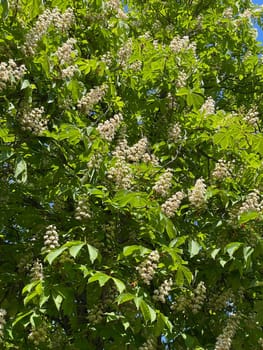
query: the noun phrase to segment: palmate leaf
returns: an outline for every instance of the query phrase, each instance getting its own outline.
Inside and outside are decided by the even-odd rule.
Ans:
[[[133,300],[136,296],[130,293],[121,293],[116,299],[117,303],[120,304],[125,303],[125,302]]]
[[[90,283],[98,281],[98,282],[101,288],[102,287],[111,279],[111,278],[112,277],[107,275],[107,274],[100,272],[96,272],[95,274],[88,279],[88,283]]]
[[[82,249],[83,247],[87,247],[91,263],[93,264],[94,262],[98,257],[98,249],[84,242],[80,241],[71,241],[64,244],[64,245],[59,248],[53,250],[49,253],[48,254],[45,259],[49,262],[50,265],[52,265],[53,261],[59,257],[64,251],[68,250],[70,255],[75,259],[78,255]]]
[[[50,265],[52,265],[53,261],[63,253],[67,248],[68,247],[63,246],[59,248],[52,251],[47,255],[45,259],[49,262]]]
[[[87,244],[89,255],[91,263],[93,264],[96,259],[98,258],[98,251],[99,253],[98,249],[88,244]]]
[[[149,323],[153,323],[156,319],[156,312],[151,306],[146,303],[142,297],[135,297],[134,300],[134,302],[136,306],[136,308],[140,310],[146,323],[151,322]]]

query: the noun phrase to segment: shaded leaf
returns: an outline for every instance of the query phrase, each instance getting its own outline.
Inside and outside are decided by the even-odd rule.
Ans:
[[[63,246],[59,248],[51,251],[46,257],[46,258],[44,259],[48,261],[51,266],[53,262],[53,261],[64,252],[67,248],[68,247]]]
[[[112,278],[104,273],[100,272],[96,272],[95,274],[88,279],[88,283],[90,283],[98,281],[100,286],[102,287],[103,286],[107,283],[109,279],[110,279]]]
[[[69,252],[70,254],[73,258],[77,258],[76,257],[79,253],[82,248],[85,244],[86,243],[82,243],[74,245],[73,245],[69,248]]]
[[[126,288],[125,284],[120,280],[116,278],[112,278],[112,279],[114,282],[120,294],[121,293],[126,289]]]
[[[93,264],[96,259],[97,259],[98,255],[98,249],[88,244],[87,244],[89,255],[91,263]]]
[[[117,298],[116,300],[118,304],[121,304],[134,299],[136,297],[132,294],[130,293],[122,293],[124,294],[120,294]]]

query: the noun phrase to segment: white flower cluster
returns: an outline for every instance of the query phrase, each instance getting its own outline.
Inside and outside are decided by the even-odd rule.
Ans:
[[[121,113],[120,113],[113,115],[113,118],[111,118],[103,123],[99,123],[97,127],[98,132],[100,133],[101,137],[108,141],[112,141],[118,128],[119,128],[121,123],[123,119],[123,117]]]
[[[129,189],[131,186],[133,178],[131,170],[128,164],[121,158],[116,158],[116,160],[115,165],[108,170],[108,174],[107,175],[108,179],[113,180],[116,185],[118,189]]]
[[[258,343],[261,349],[263,349],[263,338],[260,338],[258,341]]]
[[[144,342],[142,346],[140,346],[138,350],[156,350],[156,347],[157,343],[156,338],[152,337],[148,338],[146,342]]]
[[[200,110],[205,116],[207,116],[215,114],[215,102],[213,98],[212,97],[208,97],[202,106]]]
[[[52,23],[57,30],[64,31],[68,29],[72,24],[74,20],[74,14],[72,9],[68,8],[63,14],[59,12],[60,11],[56,8],[51,11],[47,9],[39,16],[36,22],[34,27],[28,32],[26,36],[26,40],[25,44],[23,48],[25,53],[30,55],[34,55],[37,47],[38,43],[47,32]]]
[[[201,281],[197,286],[194,292],[194,297],[193,297],[191,309],[194,314],[198,313],[201,309],[204,303],[206,296],[206,289],[205,285],[203,281]]]
[[[228,177],[231,177],[231,170],[233,169],[233,165],[232,163],[228,161],[228,162],[220,158],[216,164],[215,168],[212,173],[212,177],[213,177],[218,180],[222,180]]]
[[[173,282],[171,278],[169,280],[165,280],[157,290],[154,290],[154,294],[153,299],[161,302],[164,303],[166,302],[166,298],[169,294],[172,288]]]
[[[121,8],[121,4],[119,0],[107,0],[105,3],[105,9],[110,12],[117,12],[117,17],[121,19],[127,19],[128,17],[125,13]]]
[[[240,18],[247,19],[249,20],[251,18],[252,14],[251,10],[250,9],[246,9],[243,13],[240,14]]]
[[[99,169],[103,160],[103,158],[101,154],[99,153],[95,153],[97,154],[93,154],[87,163],[87,167],[90,169]]]
[[[201,178],[197,180],[193,189],[189,193],[189,200],[192,205],[197,208],[202,208],[204,205],[206,201],[205,197],[206,191],[206,186],[203,179]]]
[[[170,188],[172,184],[172,179],[173,175],[172,171],[173,170],[168,168],[159,178],[158,180],[153,187],[153,190],[158,194],[164,197],[165,196],[167,195]]]
[[[230,7],[228,8],[225,10],[224,9],[223,16],[224,17],[230,19],[234,18],[233,17],[233,9]]]
[[[105,95],[107,89],[107,85],[103,84],[103,85],[96,87],[92,88],[89,92],[78,101],[77,107],[87,114],[91,111],[93,106],[99,102]]]
[[[179,207],[183,198],[185,197],[185,195],[182,191],[178,191],[164,203],[161,205],[161,209],[164,214],[169,218],[174,216],[176,211]]]
[[[129,148],[127,140],[125,137],[123,137],[118,140],[118,143],[115,149],[112,153],[114,157],[116,157],[123,160],[126,160],[127,153]]]
[[[28,338],[31,342],[32,341],[35,346],[37,346],[41,344],[42,343],[46,343],[47,337],[47,331],[46,326],[42,326],[37,328],[33,328],[31,332],[29,333]]]
[[[26,71],[26,69],[25,65],[17,66],[17,65],[13,59],[9,59],[8,62],[1,62],[0,65],[0,92],[7,87],[8,84],[12,85],[14,84],[22,78]]]
[[[158,50],[160,46],[158,45],[160,45],[158,40],[153,40],[153,45],[155,50]]]
[[[130,64],[129,69],[133,70],[135,72],[140,72],[142,68],[142,61],[138,60],[134,61],[134,62]]]
[[[169,132],[169,139],[173,142],[178,142],[181,138],[181,127],[179,123],[177,123],[179,122],[175,123],[172,127]]]
[[[29,270],[31,266],[32,256],[33,255],[26,253],[28,252],[24,252],[24,254],[19,261],[17,265],[19,273],[24,273],[24,272]]]
[[[195,53],[196,49],[196,44],[193,42],[194,43],[190,43],[190,40],[188,36],[185,36],[181,38],[179,36],[175,36],[177,37],[173,38],[169,45],[172,52],[174,53],[178,53],[182,51],[189,50],[193,50]]]
[[[227,304],[233,302],[235,298],[233,292],[229,289],[224,291],[219,294],[213,295],[209,303],[209,306],[214,310],[218,311],[223,310],[226,308]]]
[[[36,135],[40,134],[47,129],[48,120],[43,117],[44,111],[44,107],[39,107],[41,108],[35,108],[29,111],[24,111],[20,118],[20,122],[21,126],[24,131],[28,131]]]
[[[120,49],[117,56],[118,56],[118,61],[121,68],[125,68],[130,57],[132,53],[132,39],[128,39],[127,41]]]
[[[101,56],[101,61],[105,63],[107,67],[110,67],[112,64],[112,57],[110,52],[109,51],[107,52]]]
[[[70,64],[77,55],[78,54],[77,50],[74,50],[74,45],[77,41],[73,38],[69,38],[61,47],[59,47],[55,53],[55,56],[57,56],[60,64],[62,65],[66,64]]]
[[[259,113],[256,108],[257,107],[254,107],[249,110],[244,118],[245,121],[249,124],[256,128],[257,128],[259,123],[259,119],[258,117]]]
[[[145,137],[143,137],[136,143],[131,147],[130,146],[127,150],[127,159],[130,161],[137,162],[141,160],[147,152],[148,142],[147,138]]]
[[[86,199],[81,199],[77,201],[79,202],[78,203],[75,212],[75,218],[78,220],[89,219],[91,217],[90,212],[90,210],[88,202]]]
[[[73,77],[79,70],[77,66],[75,65],[71,65],[61,70],[61,75],[62,79],[69,78],[69,79]]]
[[[150,285],[151,280],[152,280],[154,275],[157,268],[157,264],[160,258],[158,251],[154,250],[149,255],[146,260],[145,260],[138,266],[136,268],[141,278],[145,284]]]
[[[176,87],[179,89],[185,87],[187,82],[188,76],[185,71],[182,70],[181,72],[180,70],[176,81]]]
[[[89,310],[88,318],[87,316],[89,322],[93,324],[98,324],[102,322],[104,318],[103,305],[102,303],[99,303]]]
[[[114,11],[118,11],[118,10],[120,7],[120,1],[118,0],[106,0],[105,3],[105,7],[107,10]]]
[[[2,338],[4,334],[4,328],[6,321],[5,319],[6,315],[6,310],[1,308],[0,311],[0,338]]]
[[[178,312],[184,312],[189,306],[191,302],[191,297],[190,299],[188,295],[180,295],[176,298],[175,302],[173,302],[171,306],[171,310]]]
[[[230,350],[233,338],[236,332],[240,321],[240,317],[237,315],[233,315],[231,316],[230,316],[227,322],[227,324],[223,331],[223,332],[217,339],[215,347],[215,350]]]
[[[46,232],[44,236],[44,250],[46,251],[50,251],[54,249],[59,246],[59,238],[56,226],[54,225],[49,225],[46,230]]]
[[[175,109],[177,107],[177,103],[175,102],[175,98],[170,92],[167,94],[167,98],[168,104],[169,109]]]
[[[126,139],[124,138],[121,139],[113,152],[113,155],[118,158],[132,162],[137,162],[142,161],[147,163],[151,163],[152,165],[157,166],[159,165],[159,161],[155,155],[149,153],[148,150],[148,141],[146,137],[143,137],[136,143],[133,146],[129,147]]]
[[[34,281],[43,280],[44,277],[43,272],[43,267],[42,263],[37,260],[33,263],[33,265],[30,272],[31,281],[33,282]]]
[[[251,211],[255,211],[260,212],[262,209],[262,202],[260,202],[259,190],[255,190],[254,191],[248,194],[246,200],[244,201],[239,209],[239,215],[241,215],[241,214],[251,210]]]
[[[154,166],[159,166],[159,159],[153,154],[147,153],[147,152],[142,155],[141,160],[146,163],[150,163]]]

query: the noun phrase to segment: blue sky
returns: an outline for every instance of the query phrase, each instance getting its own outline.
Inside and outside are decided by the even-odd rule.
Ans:
[[[256,27],[258,30],[258,40],[262,42],[263,44],[263,30],[256,25]],[[254,2],[253,0],[254,4],[263,5],[263,0],[254,0]]]

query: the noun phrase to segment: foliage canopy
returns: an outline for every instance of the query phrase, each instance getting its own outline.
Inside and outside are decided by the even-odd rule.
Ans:
[[[263,9],[255,7],[249,0],[176,0],[127,0],[122,3],[117,0],[2,0],[0,8],[1,21],[0,32],[0,147],[1,195],[0,336],[3,349],[87,349],[91,350],[138,349],[216,349],[262,349],[263,311],[263,241],[262,237],[263,203],[263,172],[262,99],[263,77],[262,48],[256,39],[253,23],[261,25]]]

